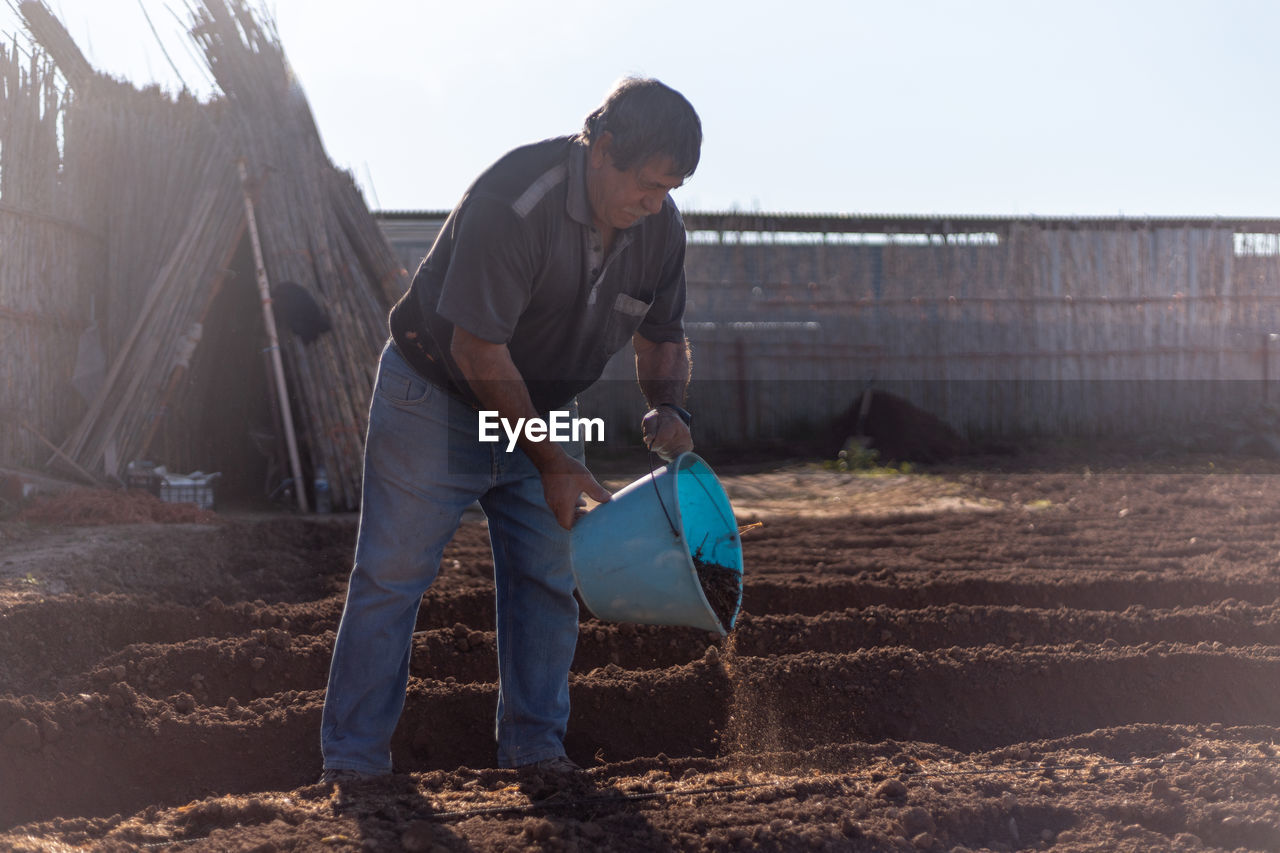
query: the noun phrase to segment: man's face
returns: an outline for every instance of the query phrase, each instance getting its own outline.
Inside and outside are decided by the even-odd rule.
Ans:
[[[630,227],[644,217],[659,212],[668,193],[683,184],[683,176],[672,174],[674,164],[668,156],[657,156],[625,170],[616,169],[611,152],[612,136],[607,133],[592,146],[589,154],[588,191],[596,226],[623,229]]]

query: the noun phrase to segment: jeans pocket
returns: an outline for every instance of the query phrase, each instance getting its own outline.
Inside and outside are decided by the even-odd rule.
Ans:
[[[436,387],[411,370],[401,370],[389,368],[385,360],[378,374],[377,394],[386,401],[398,406],[411,406],[419,404],[430,397]]]

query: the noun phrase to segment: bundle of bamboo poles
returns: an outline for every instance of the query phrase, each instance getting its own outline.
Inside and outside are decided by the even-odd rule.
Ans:
[[[76,88],[85,89],[97,78],[101,77],[92,67],[62,24],[53,14],[42,0],[23,0],[17,5],[30,32],[52,59],[69,83]]]
[[[77,132],[67,140],[66,155],[68,175],[92,191],[86,205],[100,222],[110,252],[100,285],[111,298],[97,319],[103,331],[104,350],[118,354],[137,327],[139,312],[150,297],[157,277],[173,260],[174,254],[188,236],[203,196],[214,189],[235,202],[237,185],[234,163],[209,108],[184,95],[173,99],[155,90],[138,91],[124,84],[95,85],[92,96],[75,99],[69,117]],[[236,227],[240,214],[224,199],[205,226],[221,225],[221,231],[210,228],[209,243],[188,260],[202,264],[182,269],[193,289],[208,288],[209,274],[227,253],[225,232]]]
[[[5,100],[0,107],[0,173],[6,180],[4,202],[22,200],[42,215],[44,228],[69,228],[58,216],[72,210],[84,239],[79,251],[61,256],[72,267],[50,291],[31,287],[33,269],[49,272],[53,238],[39,237],[30,217],[23,219],[23,242],[7,238],[5,248],[32,245],[30,263],[0,265],[0,316],[22,314],[20,334],[0,336],[4,366],[46,365],[53,373],[6,385],[15,397],[4,411],[21,411],[23,405],[76,399],[74,394],[49,392],[70,377],[80,331],[96,327],[108,364],[96,397],[61,420],[33,410],[32,419],[48,428],[61,442],[49,464],[119,478],[128,462],[147,454],[172,404],[199,405],[186,380],[193,347],[204,360],[219,342],[200,340],[200,333],[247,228],[249,210],[256,209],[254,233],[269,284],[291,281],[308,290],[329,315],[332,330],[310,345],[285,332],[280,336],[286,404],[296,423],[308,478],[322,464],[327,469],[334,508],[351,509],[358,505],[367,401],[389,305],[407,286],[407,277],[348,175],[332,167],[325,154],[307,103],[293,78],[272,23],[241,0],[192,2],[192,37],[201,48],[225,96],[205,105],[184,94],[174,98],[153,89],[141,92],[95,72],[44,3],[28,0],[19,6],[36,41],[53,57],[71,90],[63,103],[49,81],[47,59],[37,73],[17,70],[16,54],[0,54]],[[31,188],[9,188],[17,178],[46,187],[48,200]],[[20,453],[23,463],[40,456],[27,441]],[[180,428],[189,430],[201,420],[186,412]],[[243,161],[252,179],[242,183],[237,170]],[[36,318],[58,328],[42,332]],[[6,458],[20,454],[2,445]]]
[[[326,467],[335,508],[354,508],[359,502],[362,448],[369,392],[379,350],[387,337],[385,319],[390,300],[404,290],[405,274],[346,174],[334,168],[325,153],[307,102],[290,69],[277,35],[267,19],[255,13],[243,0],[204,0],[194,14],[193,34],[218,84],[227,97],[236,150],[247,164],[267,278],[273,283],[288,281],[301,285],[325,308],[333,328],[309,345],[284,332],[280,342],[302,443],[312,464]]]
[[[239,191],[230,156],[211,110],[185,94],[174,99],[155,89],[142,91],[94,72],[63,27],[43,4],[29,0],[19,5],[33,37],[53,56],[72,90],[60,113],[63,131],[58,181],[72,195],[76,214],[100,238],[102,258],[93,273],[82,270],[76,280],[89,297],[77,315],[78,330],[87,329],[108,361],[86,412],[49,461],[51,465],[118,478],[129,461],[141,455],[153,435],[158,413],[163,411],[168,378],[185,363],[192,338],[240,235]],[[53,385],[30,393],[29,400],[58,396]],[[75,355],[77,343],[63,338],[61,345]]]
[[[200,324],[223,280],[223,271],[239,239],[242,227],[239,192],[230,164],[215,148],[197,165],[192,184],[166,206],[180,225],[163,245],[165,252],[154,271],[145,279],[146,286],[123,339],[108,351],[115,354],[101,389],[78,428],[64,444],[62,450],[82,466],[118,476],[129,461],[143,456],[156,428],[155,419],[162,414],[173,375],[186,369],[192,343],[199,344]]]
[[[4,257],[0,267],[0,465],[34,468],[49,454],[50,436],[59,436],[73,424],[85,406],[69,383],[76,363],[77,340],[88,305],[86,294],[87,273],[103,261],[101,239],[87,228],[77,209],[74,189],[59,179],[61,164],[58,139],[65,95],[58,88],[51,62],[39,49],[24,56],[19,47],[0,44],[0,253]]]

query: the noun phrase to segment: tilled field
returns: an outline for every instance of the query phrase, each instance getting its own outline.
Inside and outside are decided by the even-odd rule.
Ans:
[[[606,624],[584,615],[573,679],[569,753],[590,772],[563,789],[492,767],[496,668],[487,534],[481,520],[464,523],[420,612],[407,705],[395,746],[398,773],[389,780],[338,791],[317,784],[319,709],[355,531],[353,519],[238,518],[218,524],[55,529],[8,524],[0,534],[0,849],[343,850],[521,849],[998,850],[1280,850],[1280,476],[1188,461],[1174,469],[949,470],[932,477],[861,478],[814,470],[725,478],[742,521],[765,520],[744,536],[747,577],[740,627],[725,641],[694,630]]]

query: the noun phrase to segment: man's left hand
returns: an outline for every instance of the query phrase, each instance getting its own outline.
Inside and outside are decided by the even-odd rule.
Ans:
[[[647,412],[642,422],[644,441],[649,450],[655,453],[665,461],[670,461],[682,453],[692,451],[694,446],[689,428],[675,411],[665,406],[659,406]]]

